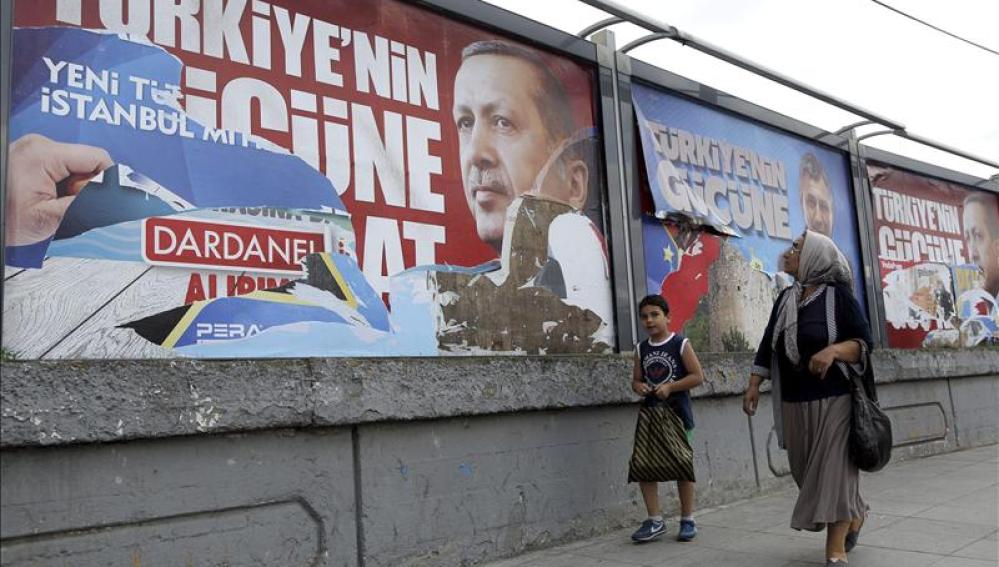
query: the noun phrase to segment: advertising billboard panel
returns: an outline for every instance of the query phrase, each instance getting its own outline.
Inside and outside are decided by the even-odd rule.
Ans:
[[[583,64],[394,0],[358,2],[320,0],[141,2],[118,0],[44,0],[14,4],[9,170],[6,186],[4,348],[10,357],[35,358],[310,356],[603,352],[613,343],[610,277],[601,219],[602,172],[598,161],[592,70]]]
[[[871,186],[877,251],[885,309],[887,338],[890,347],[907,348],[993,345],[999,342],[999,200],[996,194],[874,163],[868,163],[867,170]]]
[[[756,350],[777,293],[792,282],[778,267],[779,255],[807,228],[829,236],[838,244],[854,270],[855,293],[864,305],[863,283],[854,204],[846,155],[819,144],[638,83],[633,92],[648,187],[652,198],[643,225],[647,293],[662,293],[671,304],[671,328],[684,331],[700,349],[718,351]]]

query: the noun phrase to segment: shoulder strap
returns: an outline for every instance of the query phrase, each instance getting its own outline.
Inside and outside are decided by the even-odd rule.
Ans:
[[[836,296],[834,286],[827,286],[824,291],[825,297],[825,311],[827,322],[828,345],[831,345],[837,342],[838,332],[836,321]],[[845,362],[837,360],[834,364],[837,366],[845,377],[856,386],[861,387],[857,373],[851,370]]]
[[[835,294],[831,286],[827,286],[823,292],[825,296],[825,311],[827,322],[828,345],[835,344],[837,337]]]

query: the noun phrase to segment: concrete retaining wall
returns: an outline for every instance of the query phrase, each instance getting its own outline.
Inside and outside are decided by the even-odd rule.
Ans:
[[[627,384],[631,364],[628,356],[585,357],[173,362],[20,362],[3,364],[0,467],[2,478],[0,544],[3,565],[469,565],[634,523],[643,514],[638,490],[625,482],[636,409]],[[999,350],[926,352],[882,351],[875,356],[881,399],[894,420],[898,459],[999,442]],[[715,505],[788,485],[787,462],[773,440],[768,395],[763,398],[758,416],[750,421],[740,410],[748,355],[703,355],[709,383],[695,391],[695,448],[699,506]],[[667,514],[677,511],[674,489],[663,490]]]

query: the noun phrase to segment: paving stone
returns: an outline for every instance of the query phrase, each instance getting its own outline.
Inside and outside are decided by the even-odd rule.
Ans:
[[[850,554],[850,565],[870,567],[996,567],[999,561],[999,516],[996,512],[999,487],[999,445],[893,464],[877,475],[866,475],[861,484],[871,508],[858,545]],[[628,539],[634,528],[616,531],[596,538],[496,563],[487,567],[727,567],[731,566],[800,567],[824,566],[825,533],[797,532],[788,527],[796,494],[795,490],[783,490],[777,493],[696,512],[699,534],[692,543],[675,542],[676,521],[668,521],[670,533],[653,543],[635,546]]]

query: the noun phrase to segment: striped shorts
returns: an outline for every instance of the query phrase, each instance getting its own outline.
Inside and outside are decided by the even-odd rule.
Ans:
[[[628,482],[661,482],[679,480],[695,482],[693,466],[693,454],[690,438],[692,432],[685,430],[681,419],[672,409],[664,404],[650,407],[641,406],[636,426],[633,452],[630,460]]]

